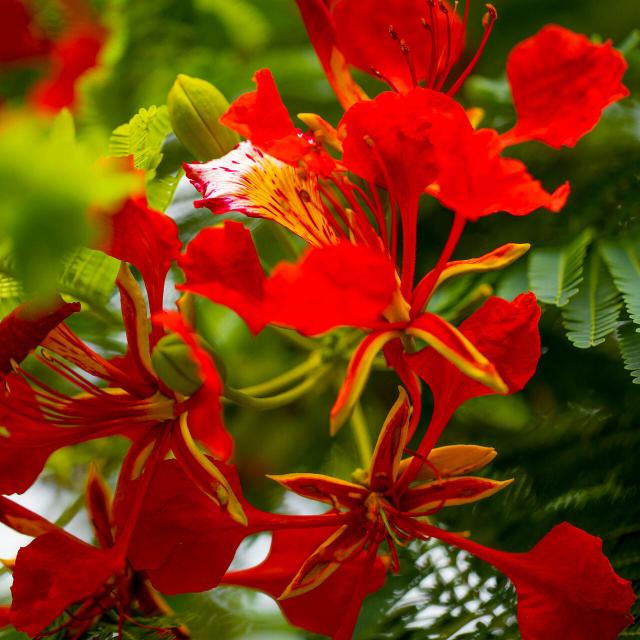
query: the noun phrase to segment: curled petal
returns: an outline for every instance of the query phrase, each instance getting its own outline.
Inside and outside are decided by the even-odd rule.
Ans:
[[[545,208],[556,213],[562,209],[569,195],[569,183],[565,183],[549,194],[529,173],[526,167],[521,161],[500,156],[502,144],[496,130],[482,129],[464,136],[456,153],[449,155],[438,154],[440,174],[437,178],[438,189],[433,193],[443,204],[465,218],[472,220],[501,211],[518,216],[526,215],[539,208]]]
[[[368,99],[363,91],[355,82],[348,68],[347,61],[337,45],[333,20],[326,0],[296,0],[300,12],[312,44],[328,79],[332,86],[336,95],[342,106],[346,109],[356,102]]]
[[[573,147],[581,137],[593,129],[607,106],[629,95],[628,89],[621,83],[627,64],[622,54],[613,49],[610,41],[600,45],[592,43],[588,38],[556,25],[548,25],[537,34],[516,46],[510,54],[507,64],[507,74],[511,87],[518,118],[516,126],[503,137],[503,144],[512,144],[529,140],[538,140],[554,148],[563,146]]]
[[[29,536],[36,537],[57,529],[57,527],[42,517],[3,496],[0,496],[0,522],[17,532]]]
[[[407,334],[414,336],[423,340],[463,374],[499,393],[505,393],[508,389],[495,367],[463,333],[435,314],[426,312],[414,320],[407,329]]]
[[[207,207],[214,213],[226,213],[230,211],[238,211],[248,216],[272,220],[299,236],[311,245],[316,246],[335,244],[341,236],[318,191],[317,177],[312,174],[303,175],[293,167],[264,152],[249,141],[244,141],[224,157],[201,164],[196,163],[185,165],[187,176],[204,198],[195,202],[195,207]]]
[[[65,303],[60,299],[51,307],[38,306],[31,302],[24,303],[5,316],[0,323],[0,375],[9,373],[12,369],[12,361],[20,363],[29,353],[43,342],[49,333],[68,317],[81,309],[80,303]]]

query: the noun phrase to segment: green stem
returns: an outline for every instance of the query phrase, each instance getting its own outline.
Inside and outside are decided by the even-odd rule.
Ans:
[[[362,408],[358,401],[353,411],[350,422],[357,448],[360,456],[362,466],[365,470],[370,466],[373,450],[371,439]]]
[[[315,351],[302,363],[282,374],[264,382],[238,389],[238,391],[244,394],[254,396],[261,396],[281,389],[298,380],[318,367],[322,361],[321,355],[319,351]]]
[[[244,393],[240,390],[229,387],[226,388],[222,400],[228,402],[232,402],[239,405],[260,410],[269,410],[278,408],[286,405],[301,397],[313,389],[321,378],[331,369],[330,365],[326,365],[317,369],[315,373],[307,378],[298,385],[287,391],[273,396],[262,398],[258,398]]]
[[[268,328],[287,340],[296,345],[307,350],[313,351],[317,349],[319,345],[317,341],[299,334],[293,330],[287,329],[273,325]]]
[[[276,239],[284,250],[289,260],[297,261],[300,252],[293,242],[288,232],[278,223],[275,223],[269,226]]]

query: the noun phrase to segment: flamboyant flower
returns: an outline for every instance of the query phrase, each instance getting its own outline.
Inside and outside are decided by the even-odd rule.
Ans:
[[[391,0],[381,3],[371,0],[296,0],[312,43],[334,92],[345,108],[367,98],[351,76],[349,64],[386,82],[394,91],[405,93],[420,85],[444,91],[453,67],[462,54],[470,2],[466,0],[460,18],[457,1],[453,6],[442,0]],[[612,49],[611,42],[595,44],[582,35],[556,25],[548,25],[535,35],[516,46],[508,58],[507,75],[518,117],[515,127],[500,139],[502,146],[534,140],[538,140],[553,147],[572,146],[596,125],[604,108],[629,94],[621,81],[627,66],[621,53]],[[472,71],[480,58],[496,21],[497,13],[493,5],[487,5],[488,11],[483,20],[484,34],[477,51],[455,80],[451,80],[446,93],[454,95]]]
[[[20,533],[35,537],[34,541],[19,551],[15,562],[11,563],[13,576],[12,603],[5,610],[4,618],[0,614],[0,626],[12,625],[18,630],[39,637],[56,621],[55,629],[50,629],[47,634],[58,633],[63,638],[79,638],[89,631],[108,611],[114,611],[120,620],[136,624],[136,617],[165,616],[171,613],[170,608],[151,586],[146,576],[135,571],[125,557],[119,539],[115,537],[110,490],[93,466],[86,485],[86,504],[98,547],[89,545],[43,518],[6,498],[0,496],[0,522]],[[171,629],[158,629],[178,639],[188,638],[188,633],[184,627],[177,626]]]
[[[222,383],[211,356],[199,343],[183,318],[176,312],[162,312],[162,295],[165,275],[180,249],[176,225],[171,219],[147,207],[145,199],[128,200],[117,213],[107,218],[107,226],[112,233],[104,248],[111,255],[135,265],[142,275],[148,295],[148,309],[143,293],[124,261],[117,278],[128,349],[124,356],[108,360],[96,353],[63,323],[53,327],[40,342],[42,349],[34,355],[54,373],[77,389],[77,395],[61,393],[13,362],[13,372],[5,376],[2,402],[3,426],[7,433],[2,442],[2,454],[7,463],[2,469],[0,489],[2,493],[23,492],[33,483],[49,455],[57,449],[92,439],[122,434],[133,442],[129,457],[136,458],[142,445],[157,448],[160,461],[169,449],[190,472],[211,500],[240,522],[246,521],[241,506],[223,474],[207,462],[199,448],[198,441],[219,459],[228,459],[233,443],[222,422],[220,399]],[[181,338],[186,368],[193,362],[191,375],[174,389],[157,370],[152,356],[160,350],[159,367],[163,354],[161,341],[165,329]],[[36,320],[36,337],[40,338],[47,326],[41,331],[42,320]],[[24,346],[18,342],[19,357],[24,357]],[[106,386],[97,386],[95,378],[104,382]],[[4,326],[10,330],[16,325],[9,322]],[[151,330],[150,314],[155,324]]]
[[[367,473],[359,474],[360,483],[348,482],[317,474],[291,474],[273,477],[283,486],[306,498],[323,502],[346,518],[343,525],[299,545],[313,550],[301,561],[297,548],[290,555],[282,550],[282,533],[274,533],[274,548],[268,558],[255,568],[228,574],[224,582],[261,589],[277,598],[281,608],[291,621],[309,630],[327,632],[336,640],[350,639],[364,598],[372,586],[375,563],[381,545],[385,544],[391,554],[388,563],[393,570],[399,569],[396,545],[415,539],[436,538],[465,550],[492,564],[512,580],[519,594],[518,617],[522,637],[528,640],[583,638],[596,631],[602,640],[612,640],[631,620],[629,609],[635,598],[630,583],[617,576],[604,556],[598,539],[565,523],[557,527],[527,554],[514,554],[495,551],[433,526],[429,519],[444,507],[464,504],[488,497],[511,483],[464,475],[487,464],[496,453],[484,447],[456,446],[433,449],[420,461],[420,473],[412,484],[401,483],[403,476],[412,466],[412,459],[402,460],[408,437],[410,406],[405,392],[401,389],[400,397],[390,412],[381,432]],[[334,611],[334,624],[318,618],[330,579],[333,591],[348,594]],[[359,574],[359,578],[349,577],[349,593],[340,587],[339,571],[344,575],[349,571]]]
[[[519,161],[500,158],[494,136],[474,131],[464,110],[446,95],[418,87],[405,95],[387,93],[353,106],[342,120],[344,157],[330,174],[321,175],[310,170],[300,155],[294,164],[274,158],[251,142],[244,142],[222,159],[187,166],[187,174],[204,197],[195,206],[208,206],[215,214],[232,210],[277,222],[306,241],[311,247],[297,265],[279,265],[269,277],[265,276],[249,234],[236,223],[204,230],[192,241],[179,261],[187,280],[181,287],[226,305],[238,312],[255,333],[269,323],[281,324],[312,335],[340,326],[352,326],[370,332],[354,353],[343,389],[331,414],[335,431],[349,415],[362,389],[375,354],[384,348],[389,358],[394,343],[409,346],[416,338],[426,343],[470,377],[503,394],[508,390],[490,360],[453,326],[425,309],[435,288],[452,275],[503,268],[525,253],[529,245],[508,244],[474,260],[449,262],[466,221],[503,209],[519,216],[541,206],[556,210],[567,196],[564,187],[554,194],[546,193]],[[451,235],[434,270],[415,285],[418,202],[426,187],[435,184],[438,197],[457,211]],[[258,89],[251,99],[241,99],[243,110],[232,108],[234,126],[247,135],[265,136],[256,105],[278,100],[270,111],[287,114],[267,74],[257,74]],[[417,408],[419,388],[409,360],[402,363],[395,357],[391,365],[398,370]],[[389,221],[379,195],[379,186],[385,186],[391,204]],[[477,168],[479,180],[469,178],[461,190],[460,181]],[[364,186],[343,170],[344,166],[365,182]],[[402,260],[397,260],[402,226]],[[452,158],[465,159],[469,160],[454,167]]]

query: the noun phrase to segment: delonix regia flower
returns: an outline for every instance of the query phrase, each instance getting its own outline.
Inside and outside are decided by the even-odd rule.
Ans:
[[[527,554],[507,553],[488,548],[432,525],[429,518],[444,508],[482,500],[505,488],[510,482],[465,475],[486,465],[496,454],[491,448],[462,445],[431,449],[424,458],[402,459],[407,442],[411,408],[405,391],[400,387],[400,395],[382,427],[369,468],[355,483],[321,475],[305,473],[273,476],[274,480],[303,497],[331,505],[331,513],[343,513],[345,524],[325,532],[319,530],[291,550],[279,538],[290,541],[286,531],[275,532],[271,553],[263,563],[252,568],[227,574],[224,583],[260,589],[276,598],[285,615],[294,623],[308,630],[329,635],[335,640],[347,640],[351,638],[363,600],[372,588],[380,586],[380,562],[395,572],[399,569],[396,547],[412,540],[435,538],[469,552],[493,565],[511,579],[518,593],[518,622],[523,639],[576,640],[589,637],[614,638],[631,620],[629,609],[635,598],[630,582],[617,576],[601,550],[601,540],[565,523],[557,526]],[[329,617],[322,603],[326,590],[341,590],[339,572],[346,573],[348,568],[359,577],[338,608]],[[415,459],[419,462],[419,473],[407,480]],[[378,555],[384,546],[388,553]]]

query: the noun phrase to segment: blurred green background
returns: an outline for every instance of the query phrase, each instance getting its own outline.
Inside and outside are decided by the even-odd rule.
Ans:
[[[621,356],[621,344],[633,371],[640,371],[640,339],[624,309],[619,313],[616,331],[595,348],[577,349],[568,337],[562,310],[545,303],[542,327],[543,354],[537,374],[522,394],[473,400],[460,410],[442,439],[447,443],[473,443],[495,447],[500,454],[487,471],[492,477],[517,479],[507,491],[479,504],[445,511],[441,521],[457,530],[470,530],[475,540],[507,550],[527,550],[552,526],[565,520],[604,538],[606,551],[621,576],[640,580],[640,393]],[[601,247],[625,245],[637,259],[640,254],[640,103],[640,52],[631,32],[640,25],[640,9],[636,0],[496,0],[499,18],[484,56],[460,95],[468,106],[481,106],[487,111],[484,124],[506,130],[514,118],[503,70],[510,47],[550,22],[625,45],[631,67],[625,79],[633,97],[609,109],[597,130],[572,149],[556,152],[534,144],[516,152],[549,190],[569,178],[573,190],[569,203],[560,215],[540,212],[521,219],[498,214],[469,225],[456,255],[476,256],[504,242],[525,242],[560,255],[588,228],[594,239],[578,249],[590,261],[600,259]],[[251,74],[262,66],[271,68],[291,114],[313,111],[335,124],[342,115],[310,46],[293,0],[156,0],[152,2],[95,2],[112,33],[103,68],[86,80],[76,124],[79,137],[106,154],[110,132],[144,107],[163,105],[178,72],[212,81],[230,100],[253,88]],[[367,603],[358,630],[357,638],[516,639],[513,593],[495,572],[459,554],[426,544],[407,548],[401,574],[390,579],[386,588]],[[249,500],[264,508],[283,508],[281,492],[263,474],[302,471],[324,472],[348,478],[359,459],[350,431],[344,428],[334,441],[328,435],[328,412],[345,362],[336,363],[335,374],[295,404],[266,414],[231,406],[225,416],[237,443],[237,460]],[[237,317],[207,303],[199,303],[202,332],[222,352],[233,386],[249,385],[269,378],[304,360],[305,350],[269,330],[254,340]],[[288,628],[273,608],[247,594],[224,588],[213,593],[177,598],[171,602],[191,626],[194,638],[306,638],[304,633]],[[108,464],[122,454],[122,447],[100,442],[57,455],[47,469],[46,486],[59,489],[53,511],[72,501],[92,458]],[[450,216],[433,203],[424,203],[419,236],[422,270],[430,269],[448,232]],[[364,410],[373,438],[394,398],[396,383],[393,374],[382,372],[373,375],[364,397]],[[77,330],[109,352],[119,350],[118,326],[112,315],[89,312],[74,320]],[[185,241],[212,218],[191,208],[193,193],[181,187],[169,212],[179,220]],[[538,284],[527,279],[526,260],[489,281],[499,294],[509,297]],[[17,70],[1,78],[0,91],[10,104],[19,105],[24,87],[33,79],[33,71]],[[466,55],[471,56],[481,36],[482,4],[473,2]],[[254,225],[258,244],[275,259],[280,257],[268,224]],[[466,280],[439,300],[444,310],[450,297],[473,289],[480,281]],[[383,87],[368,79],[362,80],[373,93]],[[636,299],[640,296],[640,266],[636,266]],[[639,637],[637,626],[621,637]]]

